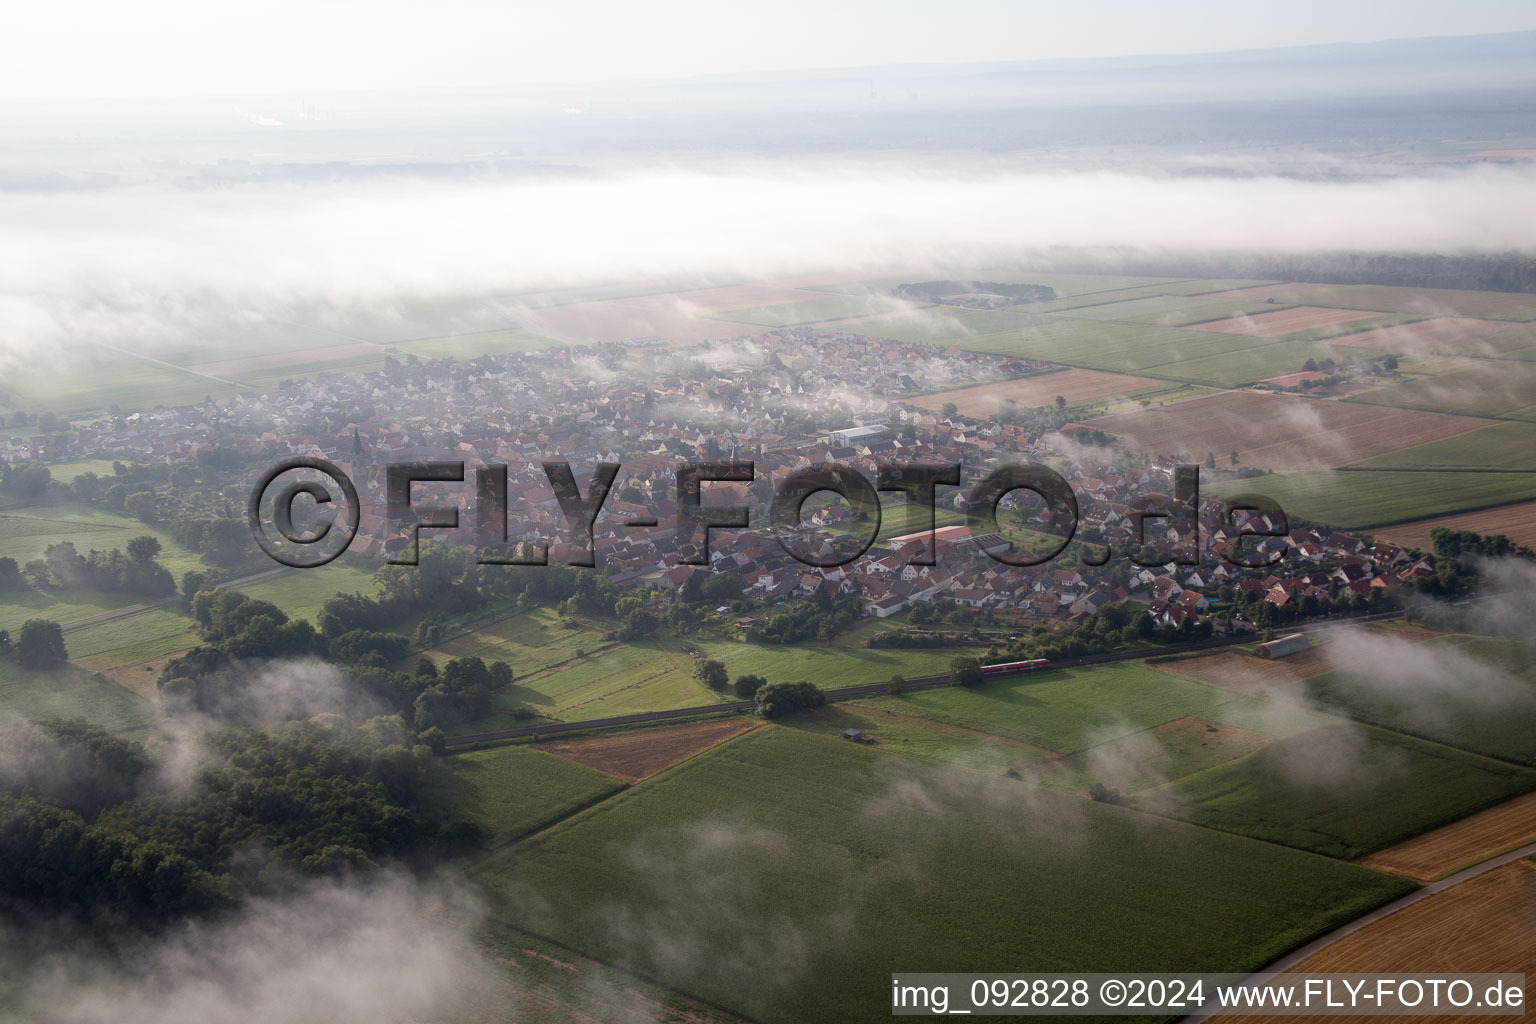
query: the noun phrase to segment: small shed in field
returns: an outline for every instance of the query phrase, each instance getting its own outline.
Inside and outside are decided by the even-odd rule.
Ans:
[[[1309,638],[1305,634],[1297,633],[1280,637],[1272,641],[1258,645],[1257,652],[1262,657],[1274,659],[1283,657],[1309,650],[1311,646]]]
[[[861,730],[856,728],[847,728],[841,734],[842,738],[855,741],[861,741],[863,735]]]

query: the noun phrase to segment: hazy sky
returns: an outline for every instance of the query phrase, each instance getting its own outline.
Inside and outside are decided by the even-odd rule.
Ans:
[[[321,94],[358,91],[681,76],[730,71],[1199,52],[1438,35],[1462,35],[1536,28],[1536,5],[1526,0],[1293,0],[1278,4],[1236,0],[1165,0],[1159,2],[956,0],[942,4],[901,0],[779,0],[773,3],[734,4],[711,0],[583,0],[539,4],[439,0],[431,4],[393,0],[273,0],[255,5],[186,0],[33,2],[10,4],[0,42],[0,99]]]

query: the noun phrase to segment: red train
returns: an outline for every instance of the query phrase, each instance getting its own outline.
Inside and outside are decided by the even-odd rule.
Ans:
[[[981,666],[981,671],[984,676],[1008,674],[1045,669],[1050,667],[1051,663],[1048,659],[1032,659]]]

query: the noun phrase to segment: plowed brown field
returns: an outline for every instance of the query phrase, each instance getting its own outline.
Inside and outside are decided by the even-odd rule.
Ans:
[[[736,735],[762,724],[739,716],[688,725],[647,729],[608,736],[544,743],[542,749],[633,783],[640,781],[696,755]]]
[[[1491,509],[1439,516],[1372,530],[1373,535],[1401,545],[1419,548],[1426,551],[1431,550],[1430,531],[1436,527],[1442,526],[1456,530],[1469,530],[1485,535],[1504,534],[1517,543],[1536,548],[1536,501],[1528,501]]]
[[[1422,882],[1433,881],[1490,858],[1536,841],[1536,792],[1513,799],[1446,826],[1436,829],[1360,859],[1357,863],[1402,874]]]
[[[1124,437],[1133,448],[1151,455],[1188,455],[1198,460],[1213,451],[1224,466],[1229,452],[1237,450],[1241,464],[1260,468],[1309,469],[1328,467],[1437,440],[1492,424],[1492,420],[1247,391],[1192,399],[1169,406],[1137,410],[1093,419],[1092,426]]]
[[[1419,353],[1435,351],[1457,351],[1468,347],[1476,349],[1474,343],[1482,339],[1525,328],[1524,324],[1469,318],[1443,317],[1359,332],[1335,339],[1337,344],[1375,348],[1398,353]]]
[[[1334,666],[1327,660],[1323,651],[1314,648],[1282,659],[1266,659],[1240,652],[1225,651],[1203,656],[1155,664],[1157,668],[1170,673],[1250,695],[1261,695],[1277,687],[1286,686],[1331,670]]]
[[[1353,933],[1293,967],[1287,973],[1349,973],[1516,972],[1536,975],[1536,864],[1523,859],[1477,877],[1421,901]],[[1229,1015],[1218,1019],[1246,1024],[1290,1024],[1307,1018],[1295,1016]],[[1411,1017],[1414,1022],[1440,1022],[1462,1024],[1473,1019],[1509,1021],[1530,1018],[1514,1016],[1486,1017],[1427,1015]],[[1342,1015],[1323,1018],[1333,1024],[1376,1024],[1389,1018],[1367,1015]]]

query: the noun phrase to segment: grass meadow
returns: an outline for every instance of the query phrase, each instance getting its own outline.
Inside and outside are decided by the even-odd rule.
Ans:
[[[81,719],[110,731],[147,725],[155,716],[154,708],[148,701],[73,664],[67,664],[51,671],[34,671],[24,668],[12,657],[0,658],[0,709],[8,713],[38,720],[52,718]]]

